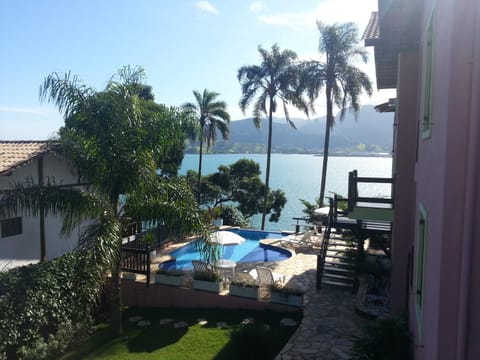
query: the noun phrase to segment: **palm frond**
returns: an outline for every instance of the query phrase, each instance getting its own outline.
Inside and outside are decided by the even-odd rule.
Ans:
[[[41,102],[46,101],[55,105],[65,118],[69,117],[75,110],[79,103],[85,99],[95,91],[83,84],[77,75],[73,75],[69,72],[64,74],[55,72],[45,78],[39,89],[39,98]]]

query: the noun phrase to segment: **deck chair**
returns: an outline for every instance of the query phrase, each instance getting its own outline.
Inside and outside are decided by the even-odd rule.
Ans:
[[[194,269],[194,274],[203,274],[214,273],[214,270],[211,265],[210,265],[203,261],[197,260],[192,260],[192,264]]]
[[[281,245],[288,246],[306,246],[311,245],[310,242],[311,238],[314,234],[316,230],[309,230],[303,234],[297,235],[289,235],[282,238],[281,239]]]
[[[258,281],[260,286],[263,287],[269,287],[275,283],[275,282],[282,281],[283,279],[282,275],[274,273],[269,267],[263,266],[256,266],[254,270],[250,271],[250,275]]]

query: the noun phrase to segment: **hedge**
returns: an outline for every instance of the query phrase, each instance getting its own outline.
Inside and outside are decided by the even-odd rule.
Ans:
[[[98,295],[102,287],[97,271],[93,270],[92,262],[88,251],[76,251],[56,259],[0,272],[0,359],[42,359],[54,357],[85,338],[88,334],[93,324],[92,314],[97,304]]]

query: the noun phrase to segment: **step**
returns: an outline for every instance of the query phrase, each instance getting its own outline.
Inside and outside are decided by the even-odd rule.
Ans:
[[[355,247],[355,243],[349,243],[345,241],[329,241],[328,244],[328,246],[342,246]]]
[[[339,255],[328,255],[327,253],[326,258],[326,259],[330,258],[344,260],[349,261],[353,261],[355,257],[352,255],[353,256]]]
[[[324,266],[324,270],[344,273],[352,274],[352,269],[347,269],[339,267],[333,266]]]
[[[351,263],[347,262],[344,262],[334,261],[326,259],[325,261],[325,265],[335,267],[352,270],[355,268],[355,265]]]
[[[322,278],[334,278],[338,280],[354,281],[354,277],[352,276],[341,275],[337,274],[327,273],[324,272],[322,276]]]
[[[339,251],[355,253],[357,252],[356,249],[354,249],[347,247],[330,247],[326,249],[328,250],[326,251]]]
[[[330,251],[330,252],[341,253],[352,253],[352,254],[356,253],[356,250],[348,249],[333,249],[327,248],[327,252]]]
[[[345,287],[352,288],[352,284],[350,284],[339,282],[328,280],[322,280],[321,283],[323,285],[330,285],[334,286]]]

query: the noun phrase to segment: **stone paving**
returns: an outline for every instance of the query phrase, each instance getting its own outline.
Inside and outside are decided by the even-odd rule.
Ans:
[[[358,295],[352,294],[350,290],[324,286],[321,290],[316,290],[316,265],[319,248],[322,238],[318,236],[312,239],[317,241],[314,246],[306,247],[297,247],[292,251],[296,254],[289,259],[279,262],[261,264],[271,267],[272,271],[283,276],[285,283],[303,288],[305,292],[304,303],[304,317],[298,329],[274,360],[336,360],[347,359],[355,336],[360,335],[362,327],[370,320],[354,311]],[[251,264],[238,264],[237,271],[247,271],[252,269]],[[277,240],[272,239],[267,242],[274,244]]]
[[[329,360],[348,359],[354,336],[360,335],[362,327],[370,320],[356,313],[357,295],[352,294],[350,290],[324,286],[321,290],[316,290],[316,263],[321,239],[317,237],[317,246],[295,248],[296,254],[290,259],[270,265],[274,272],[284,274],[287,282],[301,287],[306,290],[304,302],[304,316],[302,322],[297,330],[283,349],[277,356],[275,360]]]

